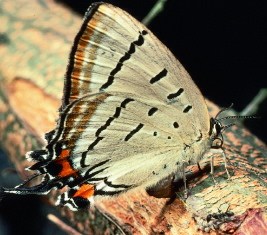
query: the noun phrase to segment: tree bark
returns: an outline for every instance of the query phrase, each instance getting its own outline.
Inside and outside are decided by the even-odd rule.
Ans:
[[[266,157],[266,146],[256,137],[243,127],[236,126],[229,129],[225,134],[225,145],[231,179],[227,180],[222,157],[215,158],[215,177],[218,182],[216,186],[209,174],[210,169],[206,160],[201,163],[202,172],[195,166],[188,167],[189,195],[185,201],[182,196],[173,199],[160,199],[149,196],[146,192],[139,189],[134,190],[119,196],[95,202],[95,206],[86,211],[72,212],[65,208],[60,208],[63,214],[71,221],[73,228],[85,234],[115,234],[119,233],[132,234],[204,234],[208,230],[212,234],[223,233],[246,234],[267,234],[267,217],[266,208],[267,204],[266,173],[267,166]],[[64,75],[68,60],[68,55],[75,35],[78,31],[82,22],[81,18],[69,10],[51,0],[43,1],[31,0],[6,1],[0,0],[0,28],[0,54],[1,58],[0,69],[0,133],[1,147],[6,151],[22,178],[26,178],[25,167],[30,166],[23,155],[28,151],[40,148],[45,145],[43,140],[44,134],[54,128],[62,95]],[[218,112],[218,107],[207,101],[212,116]],[[180,181],[177,185],[177,191],[179,195],[183,194],[183,185]],[[58,192],[49,193],[50,202],[54,202]]]

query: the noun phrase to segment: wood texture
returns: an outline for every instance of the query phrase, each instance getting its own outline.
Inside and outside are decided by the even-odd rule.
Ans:
[[[217,186],[209,175],[208,160],[201,162],[202,172],[195,166],[188,167],[189,197],[185,201],[178,197],[174,200],[154,198],[139,190],[132,191],[114,198],[96,202],[95,207],[87,211],[82,211],[74,213],[65,208],[61,209],[63,215],[71,221],[74,229],[84,234],[116,234],[122,231],[126,234],[206,234],[202,231],[209,231],[213,234],[220,233],[249,234],[267,234],[267,218],[266,208],[267,204],[266,173],[267,166],[266,157],[266,146],[242,126],[235,126],[227,131],[225,135],[225,143],[226,153],[229,159],[229,170],[232,176],[230,182],[226,177],[223,161],[220,157],[215,158],[215,166]],[[74,37],[80,26],[82,19],[69,10],[51,0],[45,1],[34,1],[19,0],[15,2],[0,0],[0,54],[1,58],[0,69],[0,136],[1,146],[8,154],[23,179],[27,176],[23,168],[29,165],[24,156],[27,151],[40,148],[44,145],[43,137],[44,133],[54,128],[63,88],[63,81],[69,53]],[[212,115],[218,113],[218,107],[208,102]],[[178,183],[177,188],[178,195],[183,195],[182,184]],[[53,192],[48,196],[53,203],[58,192]],[[235,213],[228,221],[227,212]],[[221,222],[220,226],[214,228],[215,221]]]

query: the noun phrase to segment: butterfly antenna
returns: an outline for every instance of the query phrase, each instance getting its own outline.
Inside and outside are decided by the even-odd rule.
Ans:
[[[223,108],[219,111],[215,117],[216,120],[218,116],[222,113],[232,108],[233,107],[233,103],[231,103],[231,105],[229,107]]]
[[[235,116],[229,116],[223,117],[219,119],[216,120],[220,121],[228,119],[249,119],[258,118],[260,117],[252,116],[245,116],[235,115],[237,116],[233,115]],[[218,115],[217,113],[216,118]]]
[[[231,123],[231,124],[226,125],[222,127],[221,132],[222,133],[223,132],[230,127],[235,125],[235,123]]]
[[[227,116],[220,118],[218,118],[219,115],[224,112],[232,108],[233,107],[233,103],[231,103],[231,105],[229,107],[223,108],[219,111],[215,117],[216,120],[219,121],[225,120],[228,119],[246,119],[259,118],[255,116],[243,116],[239,115]],[[226,129],[225,127],[224,129]]]

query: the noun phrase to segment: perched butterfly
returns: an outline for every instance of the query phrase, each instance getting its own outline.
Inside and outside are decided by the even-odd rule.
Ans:
[[[136,187],[141,187],[146,189],[157,188],[162,180],[178,175],[184,175],[184,166],[198,163],[206,152],[214,150],[223,154],[221,133],[224,128],[218,119],[210,118],[204,98],[199,90],[183,67],[175,57],[147,28],[124,11],[112,5],[103,3],[95,3],[90,6],[85,16],[83,24],[74,41],[65,78],[64,92],[60,114],[55,130],[46,134],[47,146],[42,150],[31,151],[27,154],[28,160],[36,162],[29,169],[38,173],[34,176],[43,175],[42,183],[32,187],[25,186],[32,178],[13,189],[1,188],[2,195],[7,193],[24,194],[46,194],[53,188],[60,189],[68,185],[69,190],[59,197],[57,204],[65,205],[74,210],[87,207],[94,198],[122,193]],[[216,139],[221,140],[221,145],[213,144]]]

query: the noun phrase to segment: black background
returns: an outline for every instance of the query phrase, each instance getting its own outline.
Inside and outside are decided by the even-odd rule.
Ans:
[[[267,14],[267,1],[212,1],[168,0],[163,11],[154,20],[149,26],[150,30],[169,48],[185,67],[201,90],[204,96],[221,106],[229,106],[232,102],[236,111],[241,111],[255,96],[261,88],[267,87],[266,72]],[[44,217],[47,212],[57,213],[50,207],[43,207],[38,196],[17,200],[15,195],[4,202],[0,207],[0,229],[0,234],[63,234]],[[139,20],[142,20],[156,2],[155,0],[146,0],[142,1],[134,0],[105,1],[111,3],[127,11]],[[245,126],[267,143],[266,100],[261,106],[258,114],[262,118],[247,121]],[[93,1],[69,1],[62,1],[82,15]],[[7,167],[2,153],[0,151],[1,170]],[[25,211],[25,206],[32,209]],[[7,226],[10,222],[14,222],[11,226]]]

